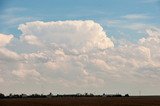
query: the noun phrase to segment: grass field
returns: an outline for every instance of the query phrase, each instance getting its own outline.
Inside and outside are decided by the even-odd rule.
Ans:
[[[37,99],[39,98],[31,99],[27,98],[15,99],[0,99],[0,106],[160,106],[160,97],[156,96],[158,97],[63,97],[49,98],[45,98]]]

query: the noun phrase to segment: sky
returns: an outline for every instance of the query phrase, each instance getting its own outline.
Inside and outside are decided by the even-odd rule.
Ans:
[[[160,0],[29,0],[0,0],[0,85],[0,92],[7,94],[12,93],[25,93],[29,94],[34,93],[42,93],[46,94],[51,92],[54,94],[83,93],[87,92],[96,94],[109,93],[109,94],[116,93],[135,95],[139,95],[139,91],[143,95],[160,95],[159,88],[160,90],[160,7]]]

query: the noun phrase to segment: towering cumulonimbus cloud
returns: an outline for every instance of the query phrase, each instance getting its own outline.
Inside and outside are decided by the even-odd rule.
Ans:
[[[31,22],[24,24],[20,25],[18,29],[22,31],[22,34],[21,39],[27,43],[32,44],[50,44],[54,43],[58,45],[62,45],[66,46],[70,48],[76,49],[80,49],[84,48],[88,49],[92,48],[105,49],[109,47],[113,47],[114,45],[112,41],[107,36],[103,30],[103,29],[99,24],[94,22],[95,21],[65,21],[51,22],[47,22],[37,21],[35,22]]]

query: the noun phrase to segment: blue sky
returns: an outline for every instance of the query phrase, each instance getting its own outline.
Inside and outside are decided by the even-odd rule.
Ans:
[[[88,92],[100,94],[107,92],[110,93],[120,93],[124,94],[127,93],[135,95],[140,91],[145,95],[155,95],[160,94],[159,90],[160,88],[159,81],[160,83],[160,27],[160,0],[0,0],[0,85],[0,92],[7,94],[11,92],[16,93],[47,93],[51,92],[56,93],[81,93]]]
[[[0,27],[0,31],[7,34],[12,33],[16,35],[16,36],[21,33],[17,29],[18,25],[25,22],[38,20],[47,21],[69,20],[93,20],[96,22],[100,23],[110,36],[114,36],[114,37],[123,39],[127,39],[131,41],[136,41],[144,34],[138,33],[137,34],[138,30],[135,30],[126,28],[128,25],[135,24],[140,25],[144,24],[146,26],[159,26],[160,22],[160,4],[159,0],[132,0],[134,1],[128,0],[44,0],[36,0],[32,1],[24,0],[2,0],[1,3],[1,15],[0,20],[1,24]],[[123,18],[128,15],[138,15],[139,17],[135,19],[134,19]],[[114,21],[118,20],[116,25],[110,25],[106,22]],[[119,35],[119,32],[123,33],[121,34],[123,35]],[[124,25],[125,27],[124,29],[123,27]]]

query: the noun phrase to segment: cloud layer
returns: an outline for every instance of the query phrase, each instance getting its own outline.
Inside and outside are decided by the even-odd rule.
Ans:
[[[4,86],[14,86],[13,83],[17,86],[24,84],[31,88],[29,89],[41,89],[37,87],[41,84],[45,84],[45,90],[49,90],[53,89],[60,92],[81,92],[88,91],[92,92],[96,90],[101,90],[100,92],[106,89],[112,89],[115,87],[119,87],[121,93],[128,85],[135,86],[139,85],[140,89],[144,87],[145,89],[145,84],[149,84],[151,89],[154,85],[155,87],[160,88],[158,84],[160,80],[159,76],[160,74],[160,31],[158,28],[146,29],[147,34],[145,38],[140,38],[138,43],[125,42],[119,41],[113,42],[106,34],[101,26],[93,21],[87,20],[89,21],[66,21],[48,22],[44,22],[40,21],[30,22],[20,25],[18,29],[22,31],[21,35],[18,39],[11,35],[0,34],[0,81]],[[18,90],[27,92],[31,92],[32,90],[27,91],[27,88],[19,87]],[[38,85],[32,88],[31,85],[36,83]],[[4,84],[9,83],[10,85]]]

